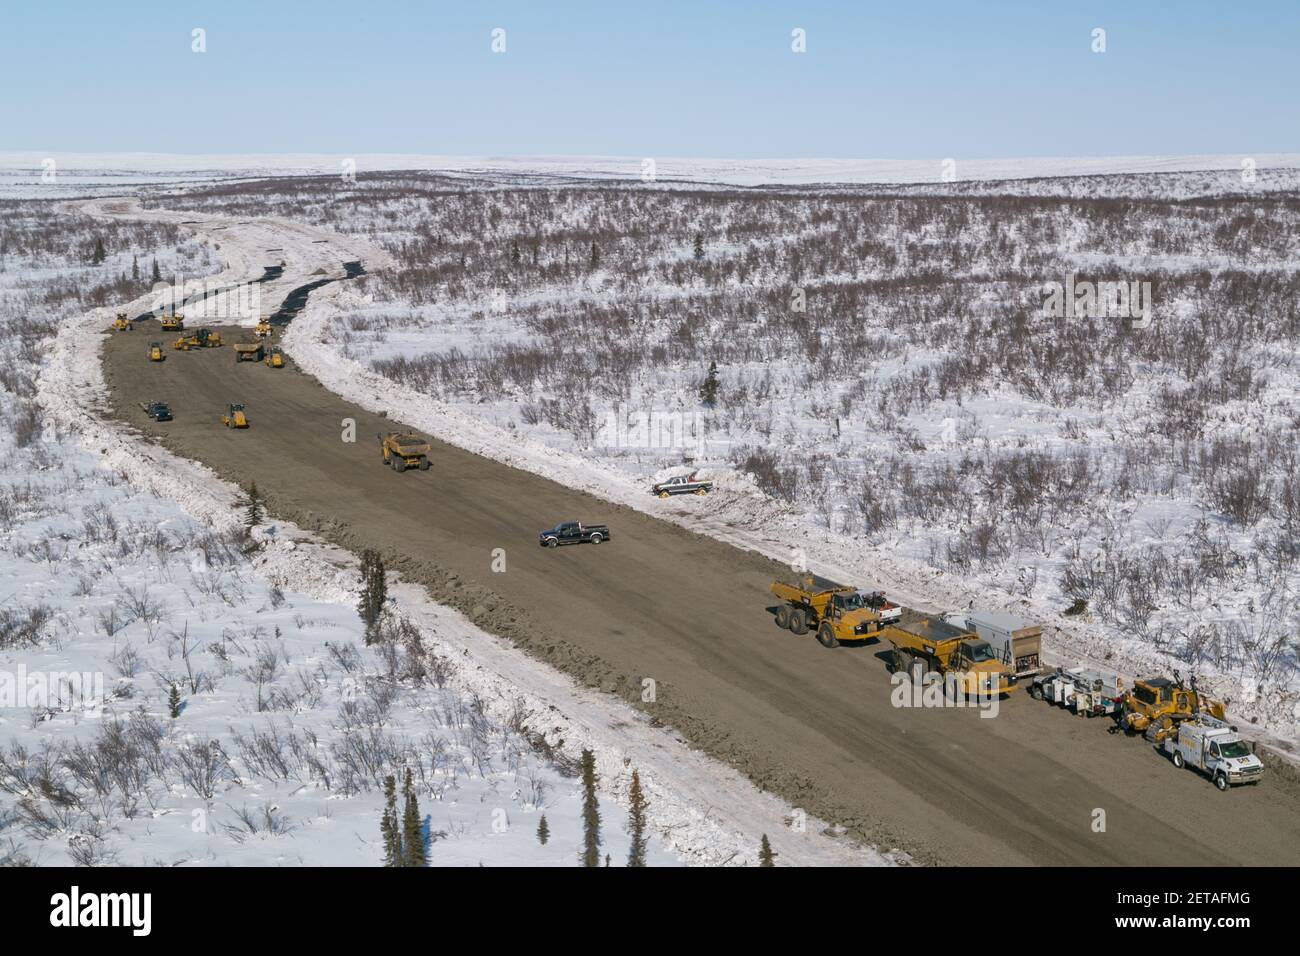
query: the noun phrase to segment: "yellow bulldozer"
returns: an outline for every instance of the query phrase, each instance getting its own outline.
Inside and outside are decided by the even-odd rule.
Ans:
[[[267,352],[264,361],[267,366],[273,368],[283,368],[285,365],[285,358],[280,346],[271,346]]]
[[[112,331],[133,331],[133,324],[126,313],[117,313],[111,327]]]
[[[269,316],[262,316],[259,321],[255,329],[255,334],[260,338],[269,338],[272,334],[272,328]]]
[[[1152,742],[1161,743],[1175,734],[1179,724],[1204,714],[1219,720],[1226,720],[1226,709],[1223,703],[1205,697],[1197,690],[1195,677],[1190,678],[1190,686],[1186,686],[1176,670],[1173,679],[1162,677],[1135,680],[1133,686],[1123,697],[1121,712],[1115,729],[1140,734]]]
[[[182,314],[173,312],[171,315],[164,315],[160,317],[160,326],[163,331],[181,331],[184,326],[184,318]]]
[[[219,332],[205,328],[200,328],[189,334],[183,334],[174,341],[173,347],[178,350],[187,351],[193,349],[221,347],[223,343]]]
[[[163,345],[161,341],[152,341],[149,346],[148,353],[148,360],[152,362],[160,362],[164,361],[165,357],[163,350]]]
[[[389,466],[399,473],[403,472],[408,468],[417,468],[427,471],[431,466],[428,456],[431,451],[431,445],[426,439],[407,433],[389,433],[378,437],[381,444],[384,464]]]
[[[249,421],[247,417],[244,404],[240,403],[230,403],[227,414],[222,416],[222,422],[227,428],[240,429],[249,428]]]

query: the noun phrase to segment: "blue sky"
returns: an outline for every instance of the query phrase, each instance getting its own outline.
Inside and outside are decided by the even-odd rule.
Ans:
[[[0,10],[0,150],[136,150],[191,153],[410,152],[470,155],[589,154],[648,156],[909,158],[1272,152],[1300,150],[1299,1],[1242,3],[1160,0],[997,2],[662,2],[456,2],[172,0],[168,2],[5,2]],[[207,53],[191,53],[191,29],[207,29]],[[791,29],[807,30],[807,53],[791,53]],[[491,30],[506,29],[506,53],[491,52]],[[1091,31],[1106,29],[1107,52],[1091,52]]]

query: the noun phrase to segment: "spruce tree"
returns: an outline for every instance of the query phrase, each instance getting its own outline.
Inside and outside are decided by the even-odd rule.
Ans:
[[[102,239],[97,237],[94,246],[92,256],[92,263],[96,265],[102,264],[105,260],[106,256],[105,250]]]
[[[694,238],[694,259],[701,260],[705,257],[704,241],[702,233],[697,233]]]
[[[132,281],[137,284],[140,280],[140,272],[138,260],[138,255],[133,255],[132,274]]]
[[[398,828],[395,801],[395,779],[391,774],[384,778],[384,789],[386,802],[381,822],[381,833],[383,838],[386,867],[397,867],[403,865],[402,835]]]
[[[373,643],[377,635],[377,628],[386,598],[386,575],[382,560],[378,553],[372,550],[364,550],[361,560],[361,573],[362,591],[358,609],[361,618],[365,626],[365,640],[367,644]]]
[[[537,836],[540,845],[545,846],[548,842],[550,833],[548,824],[544,813],[542,814],[537,829]]]
[[[718,371],[716,361],[711,361],[704,383],[700,386],[699,395],[701,400],[707,407],[713,407],[716,403],[719,386]]]
[[[774,867],[776,854],[772,849],[766,834],[762,834],[759,856],[759,867]]]
[[[590,259],[589,265],[592,270],[598,269],[600,262],[600,254],[597,244],[594,240],[591,244]]]
[[[252,529],[262,523],[264,515],[264,509],[255,482],[250,484],[248,491],[245,514],[245,535],[251,534]]]
[[[408,867],[421,867],[427,864],[418,802],[413,788],[411,771],[407,767],[403,784],[404,808],[402,829],[404,848],[404,865]]]
[[[510,257],[512,265],[517,267],[521,261],[521,252],[517,240],[512,242]]]
[[[645,834],[646,820],[645,816],[646,802],[639,778],[638,772],[634,770],[632,776],[629,797],[629,831],[631,838],[628,861],[628,867],[644,867],[646,863],[646,854],[647,840]]]
[[[173,683],[170,686],[168,698],[169,714],[172,719],[180,718],[180,711],[181,699],[177,685]]]
[[[584,749],[581,755],[581,776],[583,793],[582,808],[584,834],[583,855],[583,866],[595,868],[600,866],[600,849],[601,845],[600,826],[601,821],[596,794],[596,780],[594,754],[590,750]]]
[[[155,256],[152,262],[152,270],[151,281],[156,284],[162,281],[161,272]]]

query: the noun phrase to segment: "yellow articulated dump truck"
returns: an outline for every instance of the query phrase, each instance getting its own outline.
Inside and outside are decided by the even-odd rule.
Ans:
[[[891,624],[883,629],[881,637],[893,646],[893,668],[895,672],[907,673],[918,683],[931,673],[942,674],[946,683],[953,680],[959,690],[971,696],[1009,693],[1014,687],[1016,678],[1011,669],[1000,661],[994,649],[973,631],[952,625],[937,618],[925,618],[905,624]]]
[[[179,331],[183,330],[184,324],[184,318],[182,314],[173,312],[171,315],[164,315],[160,317],[160,326],[162,331]]]
[[[885,599],[883,592],[863,592],[812,574],[804,574],[791,581],[776,581],[770,587],[770,592],[782,602],[776,612],[776,624],[800,635],[813,630],[822,646],[835,648],[841,641],[864,641],[876,636],[886,623],[899,619],[902,609]]]
[[[236,362],[250,361],[254,362],[258,362],[262,361],[264,348],[261,340],[250,342],[238,342],[233,345]]]
[[[400,474],[409,468],[416,468],[427,471],[431,466],[429,455],[432,449],[430,443],[422,437],[407,433],[390,433],[378,436],[382,447],[383,462]]]

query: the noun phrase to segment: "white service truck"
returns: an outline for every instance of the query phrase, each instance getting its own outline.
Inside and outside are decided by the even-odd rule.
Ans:
[[[1219,790],[1226,791],[1233,785],[1257,782],[1265,770],[1262,762],[1228,722],[1203,714],[1195,718],[1181,722],[1176,732],[1165,739],[1161,745],[1176,767],[1192,767],[1208,775]]]

